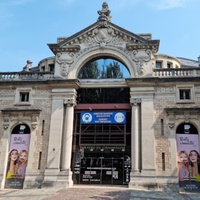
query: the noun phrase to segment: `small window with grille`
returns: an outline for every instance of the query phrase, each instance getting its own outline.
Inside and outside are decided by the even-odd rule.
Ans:
[[[20,92],[20,102],[29,102],[29,92]]]
[[[16,89],[15,100],[15,105],[31,105],[32,100],[31,95],[31,88],[18,88]]]
[[[177,86],[177,92],[176,90],[177,99],[177,103],[193,103],[194,101],[194,90],[193,86],[187,85],[189,86]]]
[[[180,100],[190,100],[191,98],[191,94],[189,93],[191,93],[190,89],[180,89],[179,92],[179,96]]]

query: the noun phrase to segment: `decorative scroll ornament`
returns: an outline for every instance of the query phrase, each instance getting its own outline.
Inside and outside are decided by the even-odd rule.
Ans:
[[[4,113],[3,118],[3,126],[4,130],[8,129],[10,122],[10,116],[9,115],[5,115]]]
[[[76,100],[73,98],[65,98],[64,100],[64,104],[68,106],[66,107],[71,107],[76,105]]]
[[[132,51],[132,55],[131,55],[133,60],[136,62],[137,67],[137,71],[139,75],[144,75],[146,71],[145,70],[144,64],[145,65],[149,60],[150,62],[151,56],[151,51],[149,50],[134,50]]]
[[[175,126],[175,113],[173,112],[169,112],[167,116],[168,118],[167,117],[168,121],[168,125],[171,129],[172,128]]]
[[[136,106],[142,102],[143,101],[139,98],[132,98],[131,97],[130,102],[132,106]]]
[[[70,52],[70,53],[63,54],[60,52],[59,51],[56,55],[56,61],[60,66],[60,71],[62,76],[67,77],[69,73],[71,65],[74,61],[74,53]]]

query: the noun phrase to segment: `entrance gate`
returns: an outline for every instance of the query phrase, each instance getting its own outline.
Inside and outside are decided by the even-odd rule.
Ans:
[[[114,157],[105,157],[89,156],[91,157],[86,157],[79,159],[77,159],[74,168],[74,182],[78,184],[96,184],[113,185],[125,185],[129,183],[130,165],[130,157],[127,156],[118,158]]]
[[[72,162],[73,180],[74,184],[81,184],[114,185],[128,185],[130,178],[130,157],[131,139],[130,128],[131,114],[130,110],[127,105],[120,106],[127,109],[113,110],[93,110],[89,112],[82,111],[82,107],[80,106],[81,111],[77,110],[75,112],[75,126],[73,140],[73,149]],[[124,123],[119,123],[118,118],[115,118],[116,115],[120,117],[124,116],[125,118]],[[92,107],[93,105],[89,105]],[[117,121],[113,121],[116,119]]]
[[[81,170],[80,179],[80,183],[95,184],[99,184],[118,185],[118,184],[122,185],[123,183],[124,178],[123,167],[123,160],[122,158],[118,159],[112,158],[104,158],[102,157],[98,158],[92,157],[87,158],[81,159],[81,164],[80,168]]]

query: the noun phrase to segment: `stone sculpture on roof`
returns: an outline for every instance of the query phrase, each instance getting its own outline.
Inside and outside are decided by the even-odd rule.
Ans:
[[[97,11],[100,16],[99,16],[98,20],[106,20],[110,21],[111,20],[111,16],[110,15],[111,11],[109,9],[107,2],[104,2],[102,5],[102,9],[98,11]]]

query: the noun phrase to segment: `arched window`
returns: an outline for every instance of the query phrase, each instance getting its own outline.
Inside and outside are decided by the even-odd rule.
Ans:
[[[181,124],[177,127],[176,134],[198,134],[198,132],[195,126],[189,123],[183,123]]]
[[[83,79],[94,79],[113,78],[128,78],[130,77],[130,73],[125,65],[118,60],[114,59],[110,57],[102,57],[95,59],[91,60],[83,66],[78,75],[78,78]]]

